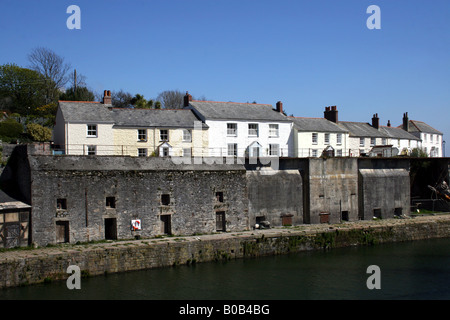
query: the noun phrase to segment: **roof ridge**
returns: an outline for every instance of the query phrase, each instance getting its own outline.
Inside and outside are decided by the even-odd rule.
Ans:
[[[65,100],[58,100],[58,102],[68,102],[83,103],[100,103],[102,102],[96,101],[81,101]]]
[[[306,117],[292,116],[288,116],[288,118],[304,119],[321,119],[329,121],[330,120],[320,117]],[[333,122],[333,123],[335,122],[331,121],[329,122]]]
[[[240,104],[257,105],[272,106],[271,104],[253,103],[245,102],[239,102],[227,101],[229,102],[221,101],[211,101],[197,100],[193,100],[189,102],[201,102],[218,103],[223,103],[236,104]]]

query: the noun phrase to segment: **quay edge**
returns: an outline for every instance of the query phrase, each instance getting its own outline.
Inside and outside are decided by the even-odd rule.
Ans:
[[[114,273],[215,261],[250,258],[272,255],[293,253],[310,250],[327,250],[340,247],[374,245],[386,243],[450,237],[450,214],[403,219],[391,219],[353,222],[340,224],[304,225],[298,227],[245,231],[194,236],[170,237],[77,245],[54,246],[34,249],[8,250],[0,253],[0,288],[28,285],[52,281],[65,280],[70,276],[66,271],[69,265],[76,265],[80,267],[82,276],[95,276]]]

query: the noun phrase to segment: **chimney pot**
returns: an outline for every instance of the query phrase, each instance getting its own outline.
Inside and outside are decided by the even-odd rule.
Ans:
[[[391,127],[391,124],[389,119],[387,125],[389,127]]]
[[[337,108],[336,106],[332,106],[330,107],[326,107],[324,114],[324,118],[335,123],[339,122],[338,121],[338,113]]]
[[[104,90],[103,104],[111,105],[112,103],[111,92],[108,90]]]
[[[379,118],[377,113],[373,115],[372,122],[372,127],[377,128],[375,129],[379,129]]]
[[[280,113],[284,112],[283,111],[283,105],[281,101],[278,101],[276,104],[276,111]]]
[[[189,102],[192,101],[192,96],[187,92],[189,91],[186,91],[186,95],[184,97],[184,107],[188,107],[189,106]]]

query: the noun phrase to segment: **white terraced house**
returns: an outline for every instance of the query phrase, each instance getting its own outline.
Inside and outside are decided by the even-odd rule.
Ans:
[[[330,112],[336,112],[336,118],[337,116],[337,112],[336,107],[326,107],[325,114],[325,118],[314,118],[288,117],[293,121],[294,141],[294,157],[319,157],[326,154],[328,155],[341,157],[342,156],[348,156],[348,145],[349,135],[348,131],[343,129],[334,122],[330,116]]]
[[[409,120],[408,113],[404,113],[403,118],[403,124],[398,127],[408,132],[416,137],[421,140],[420,147],[422,150],[426,152],[429,157],[443,157],[443,142],[443,133],[435,129],[429,125],[424,122],[415,120]]]
[[[209,146],[208,155],[214,157],[284,157],[293,156],[292,148],[293,146],[292,127],[293,125],[291,120],[283,114],[282,103],[278,102],[275,109],[270,105],[264,104],[226,102],[204,101],[192,101],[192,97],[186,92],[184,107],[193,111],[208,127],[208,138]]]
[[[113,155],[146,157],[151,156],[166,156],[183,157],[202,156],[204,151],[208,149],[207,126],[198,119],[191,110],[178,109],[174,110],[164,109],[149,109],[113,108],[111,104],[110,91],[106,91],[102,102],[59,101],[53,136],[56,150],[63,154],[72,155]]]

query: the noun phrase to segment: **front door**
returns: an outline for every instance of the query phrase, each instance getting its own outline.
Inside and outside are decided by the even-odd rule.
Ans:
[[[69,222],[67,221],[57,221],[56,224],[56,242],[59,243],[65,243],[69,242]]]
[[[226,229],[225,212],[223,211],[218,211],[220,212],[216,212],[216,231],[226,232]]]

